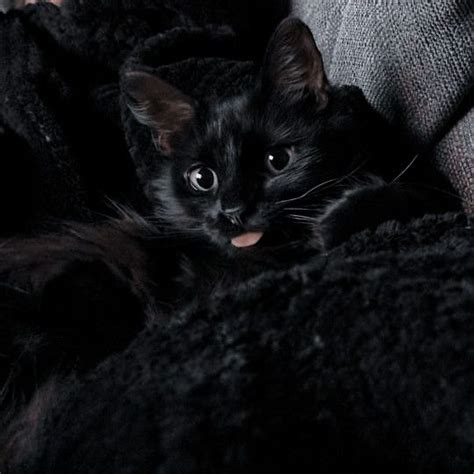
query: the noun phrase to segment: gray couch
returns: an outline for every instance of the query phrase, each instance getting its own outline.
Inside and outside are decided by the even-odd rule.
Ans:
[[[390,120],[398,125],[417,143],[421,150],[434,150],[430,154],[438,166],[450,179],[463,198],[466,210],[474,213],[474,115],[473,106],[474,60],[474,2],[467,0],[436,0],[432,2],[415,0],[388,0],[376,1],[354,0],[294,0],[293,14],[305,20],[311,27],[324,58],[329,78],[335,83],[353,84],[362,88],[370,102]]]

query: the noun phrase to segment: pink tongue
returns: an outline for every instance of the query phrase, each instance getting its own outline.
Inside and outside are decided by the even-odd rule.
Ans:
[[[263,232],[248,232],[243,234],[232,239],[231,242],[235,247],[242,248],[252,246],[256,244],[263,236]]]

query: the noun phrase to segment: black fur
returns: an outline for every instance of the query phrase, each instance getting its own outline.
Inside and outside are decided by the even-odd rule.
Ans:
[[[137,120],[150,128],[157,148],[154,169],[150,170],[147,186],[155,215],[165,224],[180,232],[213,242],[221,252],[237,258],[265,253],[267,258],[281,259],[288,245],[294,254],[296,250],[321,244],[326,248],[339,244],[353,233],[379,224],[388,219],[406,220],[430,212],[441,212],[457,208],[459,204],[440,177],[426,170],[425,159],[415,160],[401,176],[397,176],[412,156],[408,147],[399,144],[400,139],[370,106],[358,88],[345,86],[331,86],[326,78],[321,57],[308,26],[295,18],[282,21],[270,41],[260,75],[249,89],[236,97],[198,103],[161,79],[146,72],[130,71],[125,74],[124,88],[129,98],[129,105]],[[188,174],[197,166],[215,171],[218,184],[211,192],[198,192],[189,185]],[[263,239],[250,249],[234,249],[230,240],[242,233],[263,232]],[[291,154],[291,163],[279,173],[271,170],[265,160],[269,152]],[[239,215],[229,218],[225,210],[237,208]]]
[[[82,374],[114,351],[123,349],[156,310],[150,293],[153,287],[146,270],[148,263],[143,249],[138,246],[130,225],[122,221],[119,227],[110,222],[106,228],[76,226],[59,236],[50,235],[40,238],[3,242],[0,248],[0,315],[1,337],[0,378],[2,385],[0,400],[3,427],[16,410],[31,398],[35,390],[50,379],[53,373],[58,376],[74,370]],[[141,228],[141,238],[145,237],[146,231]]]

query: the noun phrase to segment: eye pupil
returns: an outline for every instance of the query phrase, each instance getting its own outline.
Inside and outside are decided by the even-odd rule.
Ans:
[[[201,167],[191,170],[188,174],[188,179],[191,186],[194,190],[203,192],[210,191],[217,186],[217,177],[215,173],[212,169],[205,167]]]
[[[212,172],[208,169],[206,168],[201,168],[196,174],[196,180],[199,185],[204,189],[208,189],[212,188],[214,181],[214,176]]]
[[[288,165],[290,158],[289,152],[285,149],[281,149],[277,150],[272,150],[267,153],[267,159],[268,165],[272,171],[280,171],[284,169]]]

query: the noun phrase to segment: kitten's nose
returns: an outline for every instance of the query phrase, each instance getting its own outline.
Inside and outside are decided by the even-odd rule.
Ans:
[[[243,205],[239,205],[231,208],[225,208],[221,211],[223,216],[227,219],[233,224],[235,225],[242,226],[242,223],[241,216],[244,210],[244,206]]]

